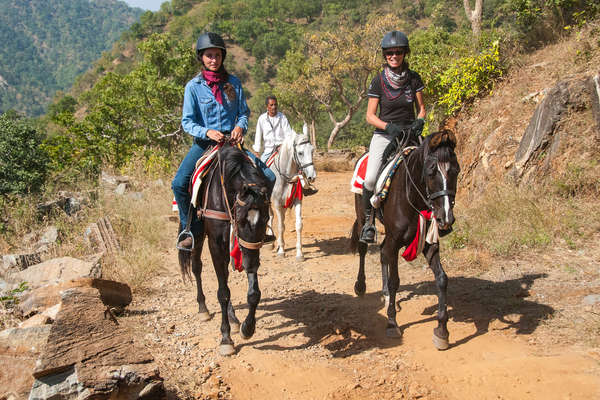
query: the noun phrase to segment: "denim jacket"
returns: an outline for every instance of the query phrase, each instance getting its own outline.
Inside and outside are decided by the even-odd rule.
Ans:
[[[185,131],[195,137],[205,140],[210,140],[207,136],[208,129],[213,129],[222,132],[231,132],[236,125],[243,129],[244,133],[247,131],[250,111],[247,105],[240,81],[237,77],[230,75],[228,80],[234,87],[236,94],[236,99],[231,101],[223,90],[223,103],[222,105],[217,102],[210,88],[202,76],[201,73],[188,82],[185,88],[182,117],[182,126]]]

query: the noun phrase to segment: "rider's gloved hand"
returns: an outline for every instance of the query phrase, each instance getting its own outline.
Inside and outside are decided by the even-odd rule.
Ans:
[[[403,133],[403,130],[401,126],[390,122],[390,123],[387,124],[384,131],[392,137],[396,137],[399,136]]]
[[[424,126],[425,123],[423,118],[417,118],[413,123],[411,126],[411,132],[414,137],[417,137],[421,135],[423,130]]]

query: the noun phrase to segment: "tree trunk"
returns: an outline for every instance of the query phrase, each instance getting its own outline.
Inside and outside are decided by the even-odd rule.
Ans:
[[[312,144],[316,151],[317,148],[316,135],[316,130],[315,121],[316,120],[312,119],[309,126],[310,135],[310,139]]]
[[[334,127],[329,137],[327,144],[327,151],[329,152],[340,130],[346,126],[351,119],[355,111],[355,110],[351,108],[342,121],[338,122],[336,121],[334,116],[332,112],[328,111],[329,116],[331,120],[334,124]]]
[[[482,10],[483,0],[475,0],[475,8],[472,10],[470,9],[469,0],[463,0],[464,8],[467,17],[471,24],[473,34],[475,37],[479,37],[481,32],[481,26]]]

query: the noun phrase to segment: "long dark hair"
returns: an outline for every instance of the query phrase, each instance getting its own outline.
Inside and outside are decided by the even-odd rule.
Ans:
[[[235,88],[233,86],[229,81],[229,74],[224,65],[225,56],[224,55],[224,50],[220,49],[222,53],[222,63],[217,72],[222,74],[225,82],[223,86],[223,90],[226,94],[230,101],[234,101],[236,98]],[[197,53],[197,58],[200,64],[202,71],[207,70],[202,60],[202,56],[204,52],[204,50]]]

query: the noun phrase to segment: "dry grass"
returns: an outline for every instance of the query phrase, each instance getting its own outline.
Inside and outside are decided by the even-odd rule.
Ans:
[[[68,256],[83,259],[91,259],[98,256],[85,241],[84,234],[87,226],[106,216],[110,219],[121,247],[122,251],[114,256],[106,255],[102,256],[103,277],[127,283],[134,289],[141,288],[163,264],[164,250],[173,245],[176,235],[176,225],[168,220],[170,213],[172,195],[169,185],[170,179],[166,175],[161,179],[150,182],[140,176],[131,177],[132,188],[122,196],[116,194],[113,187],[100,187],[96,189],[97,197],[94,201],[87,200],[80,211],[75,216],[70,216],[58,209],[48,217],[40,218],[36,210],[42,199],[35,197],[21,198],[9,208],[8,225],[2,237],[0,244],[3,253],[25,253],[33,250],[33,246],[47,227],[52,225],[56,227],[59,233],[58,242],[44,255],[44,259]],[[134,191],[142,195],[140,200],[131,195]],[[23,237],[30,235],[30,240],[24,242]]]
[[[455,249],[468,248],[496,256],[508,257],[524,249],[540,249],[553,244],[566,244],[569,249],[576,249],[591,235],[600,229],[600,215],[594,211],[599,205],[595,197],[575,197],[567,198],[553,194],[540,188],[522,188],[506,185],[500,185],[490,189],[474,202],[467,204],[459,202],[456,207],[457,219],[456,229],[447,239],[449,246]]]
[[[329,153],[325,152],[326,153],[317,154],[313,159],[314,165],[317,172],[321,171],[330,172],[353,171],[357,158],[363,153],[349,152],[333,152]]]

